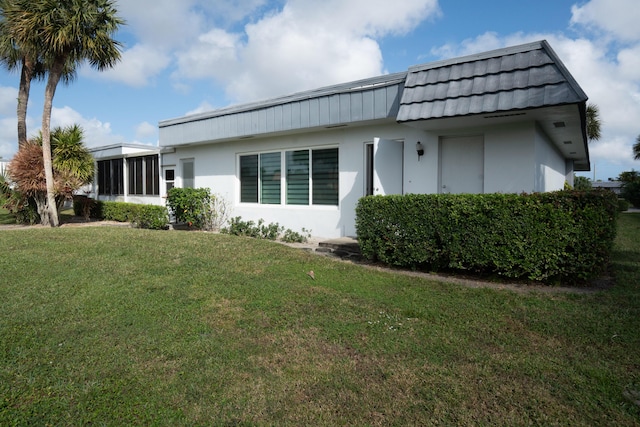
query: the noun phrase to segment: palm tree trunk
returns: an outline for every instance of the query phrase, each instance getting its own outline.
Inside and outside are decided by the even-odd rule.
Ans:
[[[50,122],[51,119],[52,105],[56,89],[64,68],[64,61],[57,60],[52,66],[50,70],[45,91],[44,104],[42,120],[42,140],[43,158],[45,173],[47,196],[47,203],[45,215],[41,216],[41,224],[55,227],[59,226],[59,221],[56,203],[52,162]]]
[[[34,66],[33,61],[26,57],[24,57],[22,61],[22,65],[19,88],[17,112],[17,123],[18,141],[19,147],[27,143],[27,134],[26,119],[28,102],[30,90],[30,84],[33,77],[33,70]]]

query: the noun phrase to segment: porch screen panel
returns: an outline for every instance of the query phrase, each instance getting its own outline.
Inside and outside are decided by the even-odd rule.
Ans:
[[[98,161],[98,195],[107,195],[111,194],[110,181],[110,160],[104,161]]]
[[[286,167],[287,171],[286,180],[287,184],[286,193],[286,203],[290,205],[309,205],[309,150],[301,150],[299,151],[290,151],[286,152]]]
[[[113,195],[124,195],[124,178],[123,159],[112,159],[111,162],[111,181],[110,179],[111,193]]]
[[[312,203],[315,205],[338,205],[339,172],[338,165],[338,148],[328,149],[312,150]]]
[[[143,158],[141,157],[127,159],[128,172],[129,182],[129,194],[142,195],[143,193]]]
[[[145,162],[145,194],[150,195],[159,195],[159,179],[158,160],[158,156],[155,155],[151,156],[147,156],[144,158]]]
[[[258,203],[258,155],[240,156],[240,200],[243,203]]]
[[[281,204],[281,155],[280,151],[275,153],[265,153],[260,155],[260,171],[261,193],[261,204]]]

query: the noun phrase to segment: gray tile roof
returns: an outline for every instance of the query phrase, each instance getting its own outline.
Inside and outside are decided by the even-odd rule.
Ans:
[[[529,109],[586,102],[587,97],[545,40],[534,43],[496,50],[480,54],[416,66],[409,69],[401,101],[397,120],[401,122]]]

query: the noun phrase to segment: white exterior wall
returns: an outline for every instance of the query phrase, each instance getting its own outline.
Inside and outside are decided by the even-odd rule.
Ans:
[[[102,201],[109,201],[142,204],[154,205],[163,206],[166,204],[166,200],[160,196],[131,195],[114,196],[100,195],[96,195],[93,189],[88,193],[81,190],[77,193],[79,194],[86,195],[91,198]]]
[[[563,190],[566,179],[566,172],[567,166],[566,161],[559,151],[553,144],[545,133],[539,127],[535,127],[535,134],[536,185],[535,191],[543,192]]]
[[[535,191],[535,167],[533,163],[535,153],[534,142],[534,123],[522,123],[493,128],[485,130],[485,193],[512,193],[531,192]]]
[[[303,228],[310,230],[314,236],[325,237],[335,237],[347,235],[355,235],[355,207],[359,198],[365,194],[364,164],[365,160],[365,143],[372,142],[375,137],[400,140],[403,136],[400,130],[410,134],[416,134],[414,129],[392,124],[380,126],[340,129],[304,134],[245,140],[190,147],[177,147],[175,153],[163,154],[162,166],[174,165],[176,173],[175,186],[182,187],[181,174],[181,159],[194,159],[195,188],[208,187],[213,193],[224,197],[232,209],[231,217],[241,216],[243,220],[257,221],[262,218],[266,223],[277,223],[294,231],[299,231]],[[239,203],[239,189],[238,164],[240,155],[297,149],[338,147],[340,173],[339,206],[302,206],[253,204]],[[415,137],[409,145],[415,158]]]
[[[188,147],[176,147],[176,152],[162,154],[162,169],[175,168],[175,186],[182,187],[181,160],[194,159],[195,188],[208,187],[213,193],[224,197],[231,209],[231,217],[241,216],[243,220],[264,220],[267,224],[275,222],[294,231],[309,230],[316,237],[355,236],[355,206],[366,191],[365,145],[373,142],[375,138],[403,141],[403,193],[430,194],[439,193],[439,141],[442,136],[482,135],[484,140],[484,193],[513,193],[554,190],[563,186],[566,163],[533,122],[458,130],[430,132],[394,123],[384,125],[341,128],[303,134],[251,139]],[[340,174],[339,206],[303,206],[239,204],[239,155],[322,147],[338,147]],[[425,154],[418,159],[415,146],[418,141],[425,147]],[[164,171],[161,177],[161,193],[164,197]]]

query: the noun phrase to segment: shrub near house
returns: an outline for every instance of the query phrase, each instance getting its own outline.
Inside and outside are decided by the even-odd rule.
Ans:
[[[617,208],[617,197],[613,193],[605,191],[560,191],[562,192],[526,194],[446,195],[367,196],[359,200],[356,222],[360,247],[365,257],[392,265],[417,269],[438,270],[455,269],[546,282],[580,282],[597,276],[607,264],[615,235]]]

